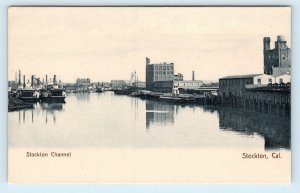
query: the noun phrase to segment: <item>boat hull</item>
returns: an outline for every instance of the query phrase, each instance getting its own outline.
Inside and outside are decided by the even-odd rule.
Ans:
[[[51,97],[40,97],[40,101],[42,102],[53,103],[65,103],[65,98],[67,97],[61,96],[53,96]]]
[[[19,97],[17,98],[25,102],[35,103],[38,102],[38,98],[36,97]]]

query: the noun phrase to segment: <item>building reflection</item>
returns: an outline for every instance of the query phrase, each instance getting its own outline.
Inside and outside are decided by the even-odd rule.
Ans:
[[[152,127],[158,126],[171,124],[172,126],[174,123],[174,119],[176,111],[177,113],[178,107],[177,105],[171,104],[155,101],[146,101],[146,128],[147,130],[151,128]]]
[[[47,123],[51,120],[54,124],[56,121],[57,117],[57,113],[64,110],[64,103],[39,103],[35,105],[33,109],[26,109],[19,111],[19,123],[21,123],[21,120],[24,125],[26,122],[27,121],[31,121],[32,123],[42,117],[45,121],[45,123]],[[21,119],[22,116],[22,120]]]
[[[74,95],[76,98],[78,102],[90,102],[90,93],[75,93],[77,94],[72,94],[70,95]]]
[[[235,132],[242,135],[251,135],[258,134],[264,138],[265,144],[265,149],[279,149],[281,148],[290,149],[291,134],[291,130],[290,119],[285,117],[274,116],[266,114],[260,113],[239,111],[231,109],[225,108],[219,110],[219,129],[223,130]]]

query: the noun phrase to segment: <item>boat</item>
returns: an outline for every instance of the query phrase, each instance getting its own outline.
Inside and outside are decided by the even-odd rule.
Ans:
[[[35,89],[29,88],[18,88],[15,94],[16,98],[21,100],[25,102],[32,102],[34,103],[38,101],[39,93]]]
[[[101,87],[99,81],[98,84],[96,88],[95,92],[100,93],[102,93],[104,91],[103,84],[103,82]]]
[[[41,102],[56,103],[65,103],[66,93],[64,89],[59,87],[58,86],[57,84],[53,84],[49,83],[51,84],[47,84],[45,88],[40,89],[40,92],[39,99]]]
[[[178,102],[184,102],[184,99],[182,98],[170,96],[160,96],[159,99],[163,101]]]
[[[28,86],[25,81],[25,75],[23,75],[23,85],[21,82],[21,73],[19,70],[19,82],[18,87],[15,94],[11,96],[15,96],[16,98],[21,100],[25,102],[32,102],[34,103],[38,101],[39,93],[38,91],[31,86],[31,87]]]

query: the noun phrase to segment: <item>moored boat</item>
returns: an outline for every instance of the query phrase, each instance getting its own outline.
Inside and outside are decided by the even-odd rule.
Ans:
[[[37,102],[38,100],[39,94],[35,89],[29,88],[19,88],[16,92],[16,98],[21,100],[25,102]]]
[[[46,76],[46,84],[44,88],[40,89],[40,93],[39,98],[41,102],[56,103],[65,103],[66,93],[64,89],[57,84],[56,79],[56,75],[54,75],[54,78],[52,83],[48,83],[47,78]]]

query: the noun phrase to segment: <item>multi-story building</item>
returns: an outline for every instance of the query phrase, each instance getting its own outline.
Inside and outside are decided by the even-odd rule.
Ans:
[[[154,90],[154,83],[157,82],[169,82],[174,80],[174,63],[165,63],[167,62],[156,64],[151,64],[150,62],[150,58],[146,57],[146,89],[149,90]]]
[[[91,82],[89,78],[78,78],[76,81],[76,83],[77,85],[88,86]]]
[[[277,41],[275,41],[275,48],[271,49],[270,48],[270,37],[264,37],[263,41],[264,47],[264,74],[266,74],[278,76],[290,72],[291,62],[291,51],[286,44],[286,41],[285,41],[283,36],[277,36]]]

